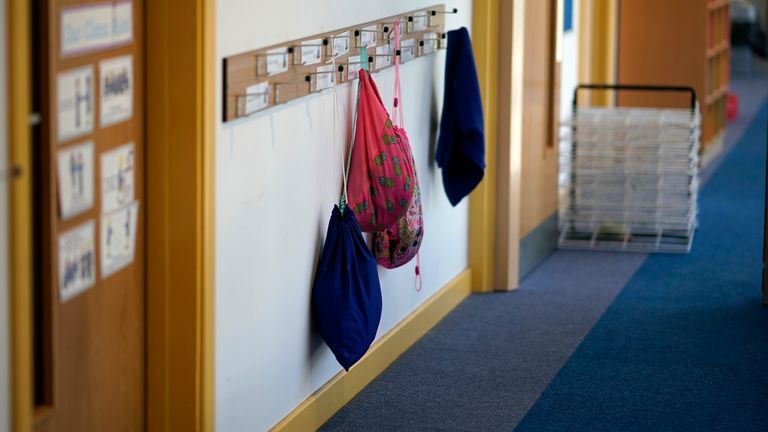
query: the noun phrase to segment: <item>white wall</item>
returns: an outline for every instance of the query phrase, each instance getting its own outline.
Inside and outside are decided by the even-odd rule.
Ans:
[[[8,210],[8,181],[0,175],[0,432],[10,431],[9,356],[9,332],[10,320],[8,302],[9,298],[8,261],[8,235],[9,231]],[[6,49],[0,49],[0,171],[5,171],[8,165],[7,144],[8,135],[7,121],[8,113],[6,104],[7,98],[7,68]],[[0,0],[0,47],[7,47],[6,0]]]
[[[333,142],[333,97],[330,90],[248,118],[218,126],[216,175],[216,419],[218,431],[264,430],[272,426],[342,369],[316,333],[312,331],[310,320],[310,295],[313,275],[333,204],[338,201],[341,182],[341,144]],[[424,205],[425,233],[421,256],[424,284],[422,292],[414,291],[414,263],[393,271],[380,270],[384,303],[379,337],[467,267],[467,202],[453,209],[446,199],[433,158],[442,94],[445,52],[434,55],[414,60],[401,67],[406,127],[414,150]],[[218,0],[217,5],[217,48],[220,67],[223,57],[437,4],[434,0],[334,0],[312,1]],[[471,23],[471,0],[458,0],[448,6],[459,8],[460,14],[448,17],[448,29]],[[391,101],[394,74],[391,68],[373,75],[385,101]],[[348,132],[352,94],[350,84],[341,85],[343,130]]]
[[[573,0],[573,8],[572,29],[564,33],[563,39],[560,87],[560,118],[563,119],[570,116],[572,108],[572,103],[573,91],[578,83],[579,55],[579,26],[580,0]]]

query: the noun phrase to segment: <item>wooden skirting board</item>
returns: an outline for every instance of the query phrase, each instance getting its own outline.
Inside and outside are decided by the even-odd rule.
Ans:
[[[303,402],[274,427],[272,431],[286,432],[315,430],[321,426],[400,356],[406,350],[416,342],[469,295],[471,291],[471,269],[463,271],[372,345],[367,354],[347,372],[340,372]]]

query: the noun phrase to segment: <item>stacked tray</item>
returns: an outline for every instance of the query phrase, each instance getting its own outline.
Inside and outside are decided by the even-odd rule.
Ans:
[[[580,108],[569,120],[562,123],[560,162],[560,172],[559,245],[564,248],[637,251],[642,252],[689,252],[696,224],[698,181],[698,156],[701,119],[698,110],[680,109],[616,108]]]

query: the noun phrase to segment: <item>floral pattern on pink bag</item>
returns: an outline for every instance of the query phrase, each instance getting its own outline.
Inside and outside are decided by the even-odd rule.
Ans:
[[[347,201],[354,212],[362,231],[367,232],[376,232],[395,226],[405,214],[414,194],[413,188],[416,181],[415,170],[410,157],[410,147],[396,130],[382,102],[375,83],[367,71],[362,70],[358,72],[359,82],[357,113],[350,167]]]
[[[393,110],[394,121],[399,121],[401,126],[393,125],[393,132],[407,152],[407,161],[413,168],[413,182],[410,186],[412,195],[408,202],[406,213],[398,219],[397,224],[374,233],[373,240],[374,253],[378,264],[390,269],[402,266],[417,256],[421,245],[424,232],[423,225],[423,213],[421,203],[421,197],[411,145],[405,131],[402,127],[403,119],[399,66],[399,57],[395,56],[395,82]],[[399,20],[395,20],[393,33],[395,40],[395,49],[399,49]],[[417,277],[420,271],[417,264]]]

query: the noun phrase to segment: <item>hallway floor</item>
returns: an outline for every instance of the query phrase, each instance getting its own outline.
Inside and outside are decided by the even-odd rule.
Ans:
[[[741,115],[729,128],[725,154],[701,176],[706,181],[700,193],[700,217],[692,252],[687,255],[653,255],[563,251],[556,252],[528,276],[516,292],[471,296],[331,419],[321,430],[368,431],[415,430],[423,431],[664,430],[765,430],[768,420],[768,309],[761,306],[762,239],[768,104],[768,81],[764,76],[735,79],[732,88],[741,98]]]

